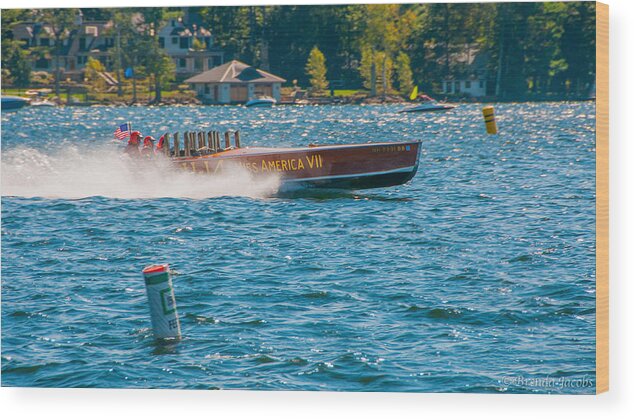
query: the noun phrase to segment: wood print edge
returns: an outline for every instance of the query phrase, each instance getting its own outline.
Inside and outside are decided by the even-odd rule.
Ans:
[[[609,387],[609,20],[609,8],[607,4],[596,2],[596,390],[597,394],[608,391]]]

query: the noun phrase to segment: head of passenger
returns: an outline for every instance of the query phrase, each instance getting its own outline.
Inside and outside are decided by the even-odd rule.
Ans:
[[[130,135],[130,139],[128,143],[129,144],[134,145],[138,145],[141,135],[142,134],[138,131],[133,131]]]

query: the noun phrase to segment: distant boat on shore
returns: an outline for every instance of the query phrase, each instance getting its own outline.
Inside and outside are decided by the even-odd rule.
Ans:
[[[264,96],[260,97],[254,98],[248,101],[245,105],[247,107],[271,107],[275,104],[277,103],[276,99],[267,96]]]
[[[44,99],[45,100],[32,101],[30,105],[36,107],[53,107],[57,106],[57,104],[51,101]]]
[[[29,104],[29,100],[28,99],[16,96],[1,96],[1,110],[16,110],[21,108]]]
[[[411,106],[398,111],[400,113],[428,112],[432,112],[445,111],[455,108],[455,105],[452,105],[439,103],[434,99],[426,95],[418,95],[418,86],[415,86],[412,91],[409,98],[412,102],[413,101],[417,100],[422,101],[416,105]]]
[[[439,103],[434,100],[432,100],[400,110],[399,113],[429,112],[447,111],[455,108],[455,105],[443,104]]]

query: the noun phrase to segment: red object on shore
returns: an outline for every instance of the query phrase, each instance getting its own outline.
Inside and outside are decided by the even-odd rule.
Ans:
[[[297,185],[303,187],[358,189],[386,187],[403,184],[413,178],[417,171],[421,146],[419,140],[410,142],[353,144],[349,145],[329,145],[292,148],[270,148],[258,147],[234,148],[206,155],[182,157],[173,157],[173,162],[185,170],[213,175],[232,167],[241,167],[250,172],[254,177],[275,175],[279,177],[284,184]]]

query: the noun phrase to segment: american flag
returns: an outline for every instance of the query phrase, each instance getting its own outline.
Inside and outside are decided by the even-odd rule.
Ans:
[[[114,135],[115,138],[121,140],[129,136],[131,131],[130,128],[130,123],[126,123],[121,125],[115,130]]]

